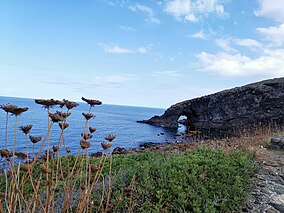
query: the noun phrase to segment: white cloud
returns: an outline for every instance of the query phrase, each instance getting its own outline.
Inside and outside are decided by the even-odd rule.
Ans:
[[[127,32],[135,32],[136,31],[133,27],[127,26],[119,26],[119,29]]]
[[[169,77],[180,77],[181,75],[179,72],[175,71],[156,71],[158,72],[153,72],[151,75],[151,77],[160,78],[164,77],[168,78]]]
[[[258,0],[260,8],[256,11],[254,12],[256,16],[259,16],[271,18],[281,23],[284,23],[284,1],[282,0]]]
[[[200,31],[195,33],[191,35],[190,36],[190,37],[202,39],[206,40],[207,38],[203,31],[202,30]]]
[[[137,4],[134,6],[132,6],[128,8],[135,12],[139,11],[147,14],[148,17],[144,20],[149,23],[159,24],[160,22],[160,20],[159,19],[155,17],[155,14],[153,10],[149,7],[145,5]]]
[[[147,49],[144,47],[139,47],[137,50],[137,52],[144,54],[147,53]]]
[[[100,46],[102,46],[105,53],[116,54],[122,54],[135,53],[139,53],[144,54],[148,52],[147,48],[143,47],[135,48],[127,48],[121,47],[115,44],[107,44],[99,43]]]
[[[121,54],[132,53],[133,51],[129,49],[125,48],[119,46],[114,44],[107,45],[103,44],[105,45],[102,45],[104,49],[105,54],[106,53],[117,54]]]
[[[265,50],[262,55],[256,58],[251,58],[247,56],[238,53],[236,54],[232,54],[224,52],[219,52],[216,54],[211,54],[206,52],[202,52],[197,55],[202,71],[208,72],[209,74],[228,77],[232,77],[253,76],[278,77],[284,76],[284,49],[279,49],[277,50]]]
[[[246,47],[251,48],[258,48],[262,46],[262,44],[257,41],[253,39],[234,39],[235,44],[237,44],[237,45]]]
[[[196,22],[199,21],[200,17],[204,16],[208,16],[210,13],[220,15],[218,16],[225,17],[229,15],[229,14],[225,11],[224,6],[219,3],[219,0],[170,0],[165,6],[165,11],[170,14],[174,16],[176,19],[181,20],[192,22]]]
[[[230,44],[231,41],[228,39],[216,39],[216,42],[217,46],[218,46],[224,50],[224,51],[229,52],[237,52],[237,50],[231,47]]]
[[[273,44],[280,45],[284,44],[284,23],[276,27],[270,26],[272,27],[264,28],[257,28],[257,32],[258,31],[263,35],[264,35],[266,39],[272,42]]]

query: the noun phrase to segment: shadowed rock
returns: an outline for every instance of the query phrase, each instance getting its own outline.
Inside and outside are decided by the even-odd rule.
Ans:
[[[244,86],[222,91],[217,93],[181,102],[174,105],[167,109],[162,116],[155,116],[148,120],[138,121],[143,123],[170,128],[178,128],[178,120],[180,116],[186,116],[188,125],[194,128],[216,129],[228,131],[238,127],[242,127],[255,124],[272,122],[279,124],[284,124],[284,77],[262,81]]]

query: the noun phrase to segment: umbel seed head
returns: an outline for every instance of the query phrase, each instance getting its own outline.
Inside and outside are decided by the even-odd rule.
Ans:
[[[37,137],[30,135],[29,137],[32,143],[34,143],[34,144],[39,142],[42,138],[43,137]]]
[[[89,129],[90,133],[94,133],[96,130],[97,129],[93,127],[89,127]]]
[[[88,120],[95,117],[95,115],[91,113],[84,113],[83,111],[82,115],[86,118],[84,119]]]
[[[81,136],[84,140],[88,140],[92,138],[93,136],[91,134],[81,133]]]
[[[69,124],[68,123],[64,123],[60,122],[61,123],[58,123],[60,128],[63,129],[65,129],[69,127]]]
[[[109,141],[110,142],[111,142],[117,137],[114,135],[108,135],[105,139]]]
[[[83,97],[81,99],[90,105],[91,106],[100,105],[103,103],[101,101],[92,99],[88,99]]]
[[[80,145],[82,149],[86,149],[90,148],[91,145],[90,142],[84,140],[80,140]]]
[[[11,111],[11,114],[15,116],[18,116],[24,112],[26,112],[28,109],[28,107],[16,107],[15,109]]]
[[[61,102],[57,100],[51,99],[35,99],[35,103],[42,105],[46,108],[52,107],[52,106],[56,105],[60,105]]]
[[[7,105],[0,105],[0,108],[6,112],[7,113],[12,113],[17,107],[17,106],[9,104],[5,104]]]
[[[33,126],[31,125],[27,125],[25,126],[21,126],[19,127],[22,132],[27,135],[30,131]]]
[[[112,145],[111,143],[103,142],[102,141],[101,145],[104,150],[109,149],[113,146]]]

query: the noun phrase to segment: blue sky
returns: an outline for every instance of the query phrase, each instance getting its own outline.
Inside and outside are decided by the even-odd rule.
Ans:
[[[77,101],[83,96],[101,100],[105,103],[112,104],[144,106],[167,108],[174,103],[264,79],[284,76],[284,0],[182,0],[149,1],[107,0],[47,0],[0,0],[0,96],[67,99]]]

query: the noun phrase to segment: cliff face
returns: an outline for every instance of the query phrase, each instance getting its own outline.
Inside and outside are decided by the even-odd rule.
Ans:
[[[210,95],[181,102],[174,105],[167,109],[162,116],[155,116],[148,120],[140,121],[141,122],[168,128],[178,128],[178,118],[183,115],[187,117],[189,125],[194,128],[210,128],[224,130],[231,130],[235,128],[253,124],[261,123],[274,122],[280,124],[284,124],[284,77],[280,78],[267,80],[223,91]]]

